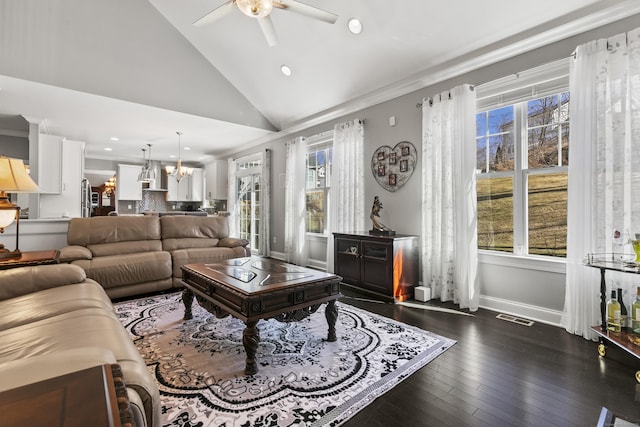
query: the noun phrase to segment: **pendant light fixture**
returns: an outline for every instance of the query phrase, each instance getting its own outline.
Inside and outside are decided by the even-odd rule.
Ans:
[[[181,159],[181,138],[182,132],[175,132],[178,136],[178,158],[176,166],[166,166],[165,168],[167,175],[175,177],[176,181],[179,182],[183,176],[188,175],[192,175],[194,169],[182,166]]]
[[[155,172],[151,166],[151,144],[147,144],[149,153],[148,159],[145,158],[145,149],[142,149],[143,153],[143,166],[138,177],[138,182],[149,183],[156,180]]]

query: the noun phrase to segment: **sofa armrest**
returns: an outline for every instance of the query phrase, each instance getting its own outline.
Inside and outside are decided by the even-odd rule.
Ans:
[[[249,245],[249,241],[246,239],[235,238],[229,237],[225,237],[227,238],[220,239],[218,243],[219,248],[220,247],[229,247],[227,248],[241,247],[239,246],[245,247]]]
[[[15,268],[3,271],[0,275],[0,301],[9,299],[47,289],[83,282],[87,280],[85,271],[81,267],[70,264],[53,264],[51,265],[46,265]]]
[[[60,254],[59,259],[61,263],[69,263],[73,261],[82,259],[86,260],[90,260],[93,256],[91,251],[87,247],[76,245],[71,245],[60,249]]]

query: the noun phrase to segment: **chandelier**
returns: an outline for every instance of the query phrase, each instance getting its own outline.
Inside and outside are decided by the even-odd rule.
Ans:
[[[143,167],[140,172],[138,176],[138,182],[149,183],[156,180],[155,171],[151,166],[151,144],[147,144],[149,153],[148,159],[146,159],[145,154],[146,149],[142,149],[143,155]]]
[[[110,178],[106,181],[104,183],[104,189],[107,196],[110,197],[115,193],[116,187],[116,177],[114,174],[114,176]]]
[[[193,172],[193,168],[187,167],[182,166],[180,154],[181,152],[181,138],[182,132],[175,132],[178,136],[178,158],[176,166],[166,166],[165,168],[167,175],[175,177],[176,181],[179,182],[182,178],[182,177],[186,175],[191,176]]]

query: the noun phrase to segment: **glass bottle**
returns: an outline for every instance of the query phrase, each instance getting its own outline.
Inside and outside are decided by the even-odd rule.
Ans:
[[[612,290],[610,299],[607,303],[607,328],[609,332],[620,333],[620,314],[621,310],[620,305],[616,297],[616,291]]]
[[[628,320],[629,318],[627,310],[623,300],[623,293],[621,288],[617,288],[617,300],[620,305],[620,319],[621,329],[626,331],[628,328]]]
[[[640,286],[638,286],[636,292],[636,296],[634,301],[632,304],[632,342],[635,344],[640,345]]]

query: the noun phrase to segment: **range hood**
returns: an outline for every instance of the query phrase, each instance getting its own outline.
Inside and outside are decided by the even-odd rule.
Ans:
[[[166,175],[163,170],[159,161],[150,161],[150,167],[155,173],[156,179],[147,183],[142,183],[142,191],[158,191],[167,192],[167,184]]]

